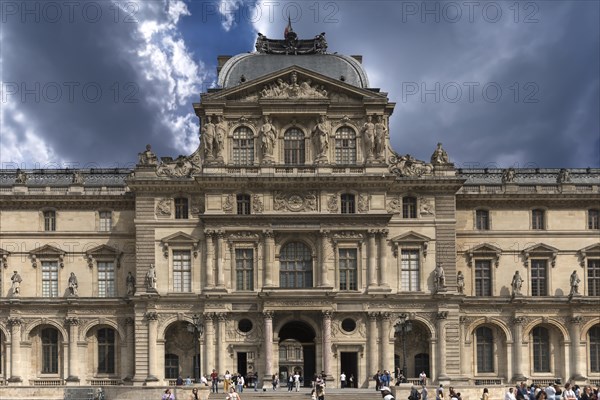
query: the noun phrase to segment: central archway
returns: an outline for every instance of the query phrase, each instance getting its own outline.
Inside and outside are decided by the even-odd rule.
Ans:
[[[307,324],[301,321],[293,321],[285,324],[279,331],[279,369],[281,382],[287,382],[288,378],[297,371],[303,379],[303,386],[310,386],[313,377],[316,371],[315,331]]]

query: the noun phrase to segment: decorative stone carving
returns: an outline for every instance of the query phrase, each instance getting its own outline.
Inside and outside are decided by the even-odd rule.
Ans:
[[[64,323],[65,321],[65,325],[69,326],[74,325],[79,325],[80,323],[80,321],[78,317],[66,317]]]
[[[559,173],[557,177],[557,183],[561,184],[564,183],[569,183],[571,180],[570,176],[570,172],[567,169],[563,168],[559,171]]]
[[[157,170],[157,175],[162,176],[177,178],[181,178],[190,177],[194,171],[199,170],[199,167],[195,166],[191,161],[191,157],[180,156],[173,161],[170,157],[163,157],[162,160],[163,161],[159,166]]]
[[[76,276],[74,272],[71,272],[68,281],[69,296],[78,296],[78,281]]]
[[[259,32],[255,45],[256,51],[260,53],[273,54],[292,54],[296,55],[301,54],[322,54],[326,53],[327,45],[324,32],[314,37],[314,39],[298,39],[296,34],[291,27],[291,24],[288,24],[288,28],[286,32],[285,39],[281,40],[273,39],[269,39],[264,35]]]
[[[512,295],[513,297],[522,295],[521,291],[524,280],[521,277],[519,271],[515,271],[515,273],[513,276],[511,283],[512,291]]]
[[[430,164],[416,159],[409,154],[402,156],[394,153],[389,160],[390,165],[389,167],[389,171],[401,177],[419,177],[433,174],[432,173],[434,167]]]
[[[327,208],[330,213],[337,213],[339,209],[338,202],[338,196],[337,194],[333,194],[328,197],[327,204]]]
[[[170,198],[162,198],[164,199],[159,199],[156,206],[155,212],[158,217],[170,217],[172,213],[172,202]]]
[[[158,313],[153,311],[149,311],[144,314],[145,318],[149,321],[157,321],[159,317]]]
[[[258,194],[254,194],[252,197],[252,209],[253,213],[258,214],[262,213],[264,211],[264,207],[261,198]]]
[[[135,288],[136,284],[135,278],[132,273],[130,270],[126,278],[127,294],[128,296],[132,296],[135,294],[136,286]]]
[[[20,285],[23,280],[22,279],[20,275],[17,271],[14,271],[12,277],[11,275],[11,280],[12,284],[11,287],[12,295],[16,297],[20,295]]]
[[[434,271],[435,285],[436,292],[441,292],[445,291],[446,286],[445,281],[445,274],[444,269],[442,265],[442,263],[437,263],[436,267]]]
[[[18,317],[10,317],[7,319],[7,323],[12,326],[22,325],[24,322],[24,320],[22,318]]]
[[[17,169],[16,172],[15,180],[15,184],[26,184],[28,179],[27,174],[20,169]]]
[[[263,163],[273,163],[274,161],[273,155],[276,142],[277,133],[275,128],[271,121],[270,117],[267,114],[264,118],[264,122],[260,129],[261,137],[261,148],[263,159],[262,158]]]
[[[375,145],[375,125],[372,121],[372,116],[368,115],[364,124],[361,130],[363,134],[363,144],[364,142],[366,160],[371,161],[373,160]]]
[[[369,204],[370,196],[367,194],[365,194],[364,193],[359,195],[357,205],[358,212],[368,212],[369,210]]]
[[[402,203],[400,198],[399,197],[389,201],[387,206],[386,208],[388,213],[399,214],[402,210]]]
[[[570,277],[570,291],[569,296],[580,296],[580,294],[578,290],[579,289],[580,279],[577,274],[576,270],[574,270]]]
[[[223,158],[222,154],[224,149],[224,142],[227,135],[228,125],[221,115],[217,116],[216,133],[214,144],[214,148],[215,158],[218,162],[222,162]]]
[[[364,235],[361,233],[354,231],[337,231],[332,234],[332,239],[336,241],[345,240],[359,240],[359,241],[364,239]]]
[[[138,165],[143,166],[154,166],[158,165],[158,159],[156,155],[152,151],[151,145],[147,143],[145,151],[142,152],[138,154]]]
[[[235,201],[235,197],[233,194],[229,194],[226,198],[222,208],[224,212],[228,213],[232,213],[234,209]]]
[[[276,191],[274,198],[274,210],[279,211],[288,210],[293,212],[310,211],[316,211],[317,207],[317,199],[315,191],[310,191],[304,194],[296,193],[285,193]]]
[[[446,311],[441,311],[437,313],[436,318],[440,320],[447,319],[448,315],[448,312]]]
[[[375,156],[378,161],[385,161],[385,147],[387,131],[386,123],[381,115],[377,117],[377,121],[375,124],[375,144],[374,148],[375,152]]]
[[[7,252],[5,253],[3,253],[1,257],[1,263],[4,269],[8,268],[8,259],[9,253]]]
[[[312,131],[312,140],[314,145],[315,151],[315,164],[325,163],[329,162],[328,161],[329,137],[329,126],[326,119],[326,115],[321,115],[317,123]]]
[[[512,168],[504,169],[502,173],[501,179],[502,183],[513,183],[515,179],[515,169],[511,167]]]
[[[459,271],[457,275],[457,290],[459,294],[464,294],[465,278],[462,272],[463,271]]]
[[[434,207],[432,203],[432,199],[425,197],[420,197],[419,200],[419,212],[422,217],[430,216],[434,216],[435,212],[434,211]]]
[[[285,82],[282,78],[279,78],[274,82],[268,85],[265,85],[259,94],[261,98],[272,99],[308,98],[327,98],[327,90],[321,85],[313,85],[311,80],[307,79],[298,84],[297,72],[292,72],[290,76],[289,82]]]
[[[442,148],[442,143],[438,143],[436,149],[433,153],[431,157],[431,164],[436,165],[444,165],[449,164],[449,158],[446,151]]]
[[[72,177],[72,184],[77,185],[81,185],[84,183],[84,179],[82,173],[79,171],[74,171]]]
[[[157,278],[156,271],[154,264],[150,264],[150,266],[146,274],[145,278],[145,282],[147,290],[152,291],[156,291]]]
[[[216,136],[216,128],[213,122],[211,116],[206,116],[206,122],[202,125],[201,132],[201,142],[203,147],[204,155],[205,160],[210,161],[214,160],[214,144]]]

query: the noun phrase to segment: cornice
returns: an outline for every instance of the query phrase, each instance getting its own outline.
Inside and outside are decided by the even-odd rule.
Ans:
[[[486,231],[484,235],[479,231],[463,231],[457,230],[456,233],[457,238],[461,237],[470,238],[477,238],[481,240],[492,237],[496,238],[503,237],[512,238],[517,237],[522,239],[527,238],[541,238],[537,240],[557,238],[562,238],[566,237],[571,238],[575,237],[580,238],[588,237],[591,239],[598,239],[598,231],[591,230],[583,231],[585,230],[571,231],[537,231],[531,230],[509,231],[492,231],[494,230]]]

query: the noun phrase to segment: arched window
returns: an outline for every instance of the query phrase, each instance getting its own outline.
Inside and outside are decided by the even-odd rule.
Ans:
[[[284,163],[287,165],[296,165],[305,163],[305,140],[304,133],[300,129],[296,128],[290,128],[285,132],[284,137]]]
[[[550,367],[550,347],[549,334],[548,329],[539,326],[534,328],[532,332],[533,350],[533,354],[534,372],[551,372]]]
[[[593,326],[589,331],[590,358],[590,371],[596,373],[600,372],[600,324]]]
[[[42,374],[57,374],[59,370],[58,368],[59,354],[58,352],[59,348],[58,338],[59,332],[54,328],[46,328],[41,330],[42,356]]]
[[[494,348],[493,350],[494,342],[493,333],[491,329],[487,327],[479,327],[476,331],[477,355],[477,373],[485,373],[494,372]]]
[[[402,202],[403,218],[408,219],[412,219],[417,218],[417,200],[415,197],[407,196],[402,198]]]
[[[165,356],[165,379],[177,379],[179,375],[179,357],[177,354],[173,354],[167,353]]]
[[[280,261],[280,287],[285,288],[309,288],[313,286],[312,255],[310,250],[305,244],[298,242],[292,242],[285,245],[281,250],[279,259]]]
[[[110,328],[102,328],[97,330],[98,359],[98,364],[97,373],[115,373],[115,331]]]
[[[341,213],[347,213],[345,214],[355,213],[355,196],[352,194],[342,194],[340,199],[341,201]]]
[[[353,129],[346,127],[340,127],[336,132],[335,138],[335,142],[336,164],[356,164],[356,135]]]
[[[233,164],[240,165],[252,165],[254,162],[254,140],[252,131],[248,127],[240,126],[233,131]]]

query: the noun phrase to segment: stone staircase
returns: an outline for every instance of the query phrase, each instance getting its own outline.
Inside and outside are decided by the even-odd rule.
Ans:
[[[301,388],[299,392],[288,392],[285,388],[277,390],[255,391],[251,388],[243,391],[240,395],[242,400],[273,400],[285,398],[288,400],[310,400],[311,388]],[[381,394],[373,389],[347,389],[325,388],[325,400],[382,400]],[[222,392],[217,393],[210,393],[208,400],[225,400],[226,394]]]

